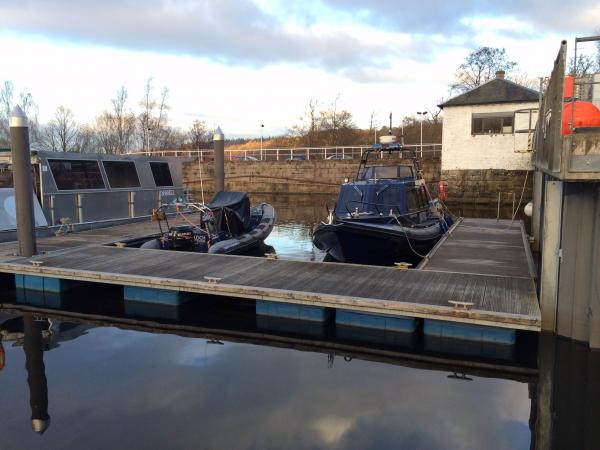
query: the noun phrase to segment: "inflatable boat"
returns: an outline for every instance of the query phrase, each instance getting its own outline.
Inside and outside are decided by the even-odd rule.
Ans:
[[[244,254],[253,250],[264,242],[271,232],[275,222],[275,209],[269,204],[263,203],[251,208],[247,193],[243,192],[234,192],[222,191],[217,193],[211,202],[205,205],[191,203],[179,206],[178,213],[187,225],[169,226],[166,212],[160,208],[153,213],[153,220],[159,222],[160,236],[143,243],[140,248],[220,254]],[[196,224],[189,218],[194,216],[193,212],[198,212],[199,219]],[[182,214],[183,209],[193,214]]]

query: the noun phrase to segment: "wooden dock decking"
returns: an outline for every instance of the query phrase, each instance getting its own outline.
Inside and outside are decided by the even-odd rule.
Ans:
[[[38,247],[47,253],[30,258],[14,257],[15,244],[0,245],[0,272],[144,287],[326,307],[397,316],[419,317],[507,328],[540,331],[540,314],[533,279],[528,272],[522,273],[523,261],[527,262],[527,253],[520,230],[521,247],[515,245],[517,234],[513,225],[503,232],[500,221],[478,221],[478,229],[466,228],[474,223],[467,220],[457,225],[448,239],[441,243],[423,270],[400,270],[395,268],[234,256],[174,252],[109,246],[105,244],[156,232],[155,224],[140,223],[90,231],[54,238],[40,239]],[[497,239],[486,255],[477,245],[483,239],[481,227],[496,229]],[[488,264],[483,265],[473,262],[461,261],[456,238],[466,241],[469,235],[473,236],[470,246],[465,246],[464,259],[489,258]],[[450,301],[473,304],[470,309],[456,308]],[[215,284],[205,277],[219,279]],[[40,261],[35,266],[30,261]]]
[[[534,268],[530,253],[527,249],[528,244],[525,240],[525,235],[521,221],[517,221],[485,219],[462,219],[438,244],[419,267],[424,270],[435,271],[470,273],[485,275],[525,278],[534,278]]]

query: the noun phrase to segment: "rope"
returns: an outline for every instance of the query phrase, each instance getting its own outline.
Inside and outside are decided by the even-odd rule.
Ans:
[[[408,244],[411,251],[416,255],[424,259],[426,255],[423,255],[418,252],[413,248],[405,228],[394,214],[390,214],[396,221],[405,235]]]

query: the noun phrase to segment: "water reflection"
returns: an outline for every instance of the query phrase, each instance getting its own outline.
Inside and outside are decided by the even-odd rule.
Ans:
[[[539,352],[539,374],[525,366],[472,359],[443,357],[394,347],[362,344],[342,338],[263,330],[238,310],[239,320],[213,322],[209,317],[196,320],[201,325],[148,322],[93,314],[98,327],[40,316],[2,316],[0,335],[6,347],[6,365],[0,376],[0,418],[3,424],[3,448],[28,448],[36,442],[22,426],[24,417],[30,417],[34,432],[44,433],[44,444],[50,448],[398,448],[434,449],[523,448],[541,449],[594,448],[600,436],[595,424],[600,417],[600,352],[589,351],[586,346],[542,335]],[[28,395],[21,389],[26,378]],[[53,426],[48,429],[51,409]],[[29,395],[29,411],[24,400]]]
[[[520,447],[528,440],[528,402],[507,402],[527,397],[527,384],[475,377],[469,382],[447,378],[447,371],[420,370],[322,354],[231,342],[225,339],[202,339],[119,330],[104,327],[92,329],[86,334],[47,353],[47,374],[51,391],[48,397],[43,362],[43,323],[26,316],[23,320],[33,418],[39,421],[48,421],[47,398],[51,399],[53,425],[44,436],[44,445],[54,448],[362,448],[481,448],[492,437],[500,449]],[[2,418],[7,418],[3,441],[7,448],[25,448],[35,442],[16,425],[25,414],[19,390],[14,388],[26,375],[17,369],[15,347],[10,347],[6,357],[11,371],[3,374]],[[482,412],[478,406],[484,397],[489,406]],[[437,422],[436,430],[431,429],[431,421]]]
[[[44,433],[50,424],[50,417],[48,414],[48,392],[43,355],[43,350],[42,327],[40,322],[35,320],[32,316],[23,316],[24,340],[23,347],[26,359],[27,380],[30,393],[31,421],[33,430],[40,434]]]

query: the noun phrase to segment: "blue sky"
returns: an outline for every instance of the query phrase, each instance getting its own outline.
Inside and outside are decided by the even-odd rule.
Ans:
[[[521,72],[533,78],[548,74],[562,38],[568,40],[571,48],[574,36],[591,35],[600,27],[600,4],[596,1],[460,1],[422,0],[418,2],[337,0],[324,1],[312,0],[103,0],[0,0],[0,46],[4,54],[0,80],[12,79],[17,90],[28,87],[39,105],[41,121],[49,120],[59,105],[71,107],[80,122],[89,122],[108,105],[120,85],[129,90],[129,108],[137,109],[145,80],[152,75],[157,91],[164,86],[169,87],[172,123],[185,128],[198,118],[212,125],[219,125],[230,135],[257,135],[263,122],[266,134],[276,134],[298,122],[310,99],[317,99],[325,108],[339,95],[339,105],[353,112],[358,126],[367,127],[372,111],[383,125],[390,110],[399,118],[425,108],[433,110],[437,102],[446,96],[456,68],[470,51],[482,45],[506,48],[509,57],[517,61]]]

